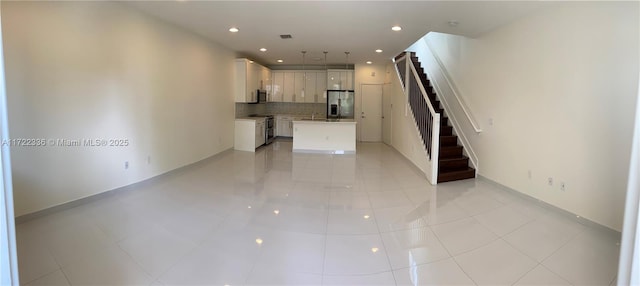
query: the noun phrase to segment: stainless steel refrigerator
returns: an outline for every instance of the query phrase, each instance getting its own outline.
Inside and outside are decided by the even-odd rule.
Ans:
[[[354,90],[327,90],[327,118],[341,118],[354,119]]]

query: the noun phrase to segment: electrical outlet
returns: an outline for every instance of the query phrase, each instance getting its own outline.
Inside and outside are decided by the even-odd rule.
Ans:
[[[130,162],[126,161],[124,163],[124,168],[127,169],[129,168],[129,163]]]
[[[560,189],[561,191],[565,191],[566,190],[565,186],[566,187],[564,182],[561,182],[560,185]]]
[[[549,186],[553,186],[553,179],[554,178],[550,177],[548,179],[548,184]]]

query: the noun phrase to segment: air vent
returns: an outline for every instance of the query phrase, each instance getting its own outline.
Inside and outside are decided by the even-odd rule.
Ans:
[[[292,35],[288,34],[284,34],[279,36],[281,37],[279,38],[284,39],[292,39]]]

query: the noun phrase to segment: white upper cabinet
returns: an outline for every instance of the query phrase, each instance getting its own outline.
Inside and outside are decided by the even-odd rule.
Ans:
[[[354,90],[354,85],[355,87],[354,80],[354,70],[348,70],[344,73],[346,73],[346,80],[347,78],[346,85],[346,90]]]
[[[340,72],[338,71],[327,71],[327,89],[332,90],[338,90],[342,89],[341,86],[342,86],[340,78]]]
[[[283,97],[282,101],[285,102],[294,102],[295,96],[295,72],[292,72],[288,71],[284,73],[283,95]]]
[[[255,83],[254,76],[251,69],[249,61],[246,59],[236,59],[235,64],[235,102],[251,102],[253,97],[255,96],[255,90],[252,95],[250,91]]]
[[[298,102],[300,103],[305,102],[305,98],[303,97],[303,93],[305,81],[304,76],[305,75],[304,71],[296,71],[294,74],[294,93],[293,102]]]
[[[306,72],[304,73],[305,77],[305,87],[304,85],[305,93],[304,102],[310,103],[314,103],[316,100],[317,92],[316,88],[317,78],[317,72],[313,71],[309,71],[311,72]]]
[[[272,94],[270,101],[277,102],[315,103],[326,103],[325,93],[327,86],[327,72],[315,70],[303,71],[277,70],[272,72]]]
[[[304,100],[308,103],[322,103],[326,102],[326,98],[324,96],[326,89],[326,83],[327,73],[324,71],[308,71],[306,74],[306,83],[305,96]]]
[[[272,95],[269,99],[269,101],[276,102],[282,102],[283,100],[284,76],[284,72],[274,71],[272,74],[272,79],[273,77],[272,84]]]
[[[260,70],[261,78],[261,84],[260,89],[266,91],[267,95],[267,99],[269,102],[272,95],[272,73],[270,69],[266,67],[262,66],[261,67],[261,72]]]
[[[257,102],[257,89],[263,90],[267,89],[270,81],[270,71],[269,69],[247,59],[241,58],[243,59],[236,59],[235,64],[235,101],[244,103],[249,102]]]
[[[272,101],[277,102],[305,102],[302,96],[302,90],[304,87],[304,73],[299,71],[286,71],[278,70],[272,72],[273,82],[273,90],[274,95]]]
[[[327,78],[327,72],[323,71],[316,73],[316,91],[315,102],[318,103],[326,103],[326,96],[327,82],[326,84]]]
[[[354,70],[327,70],[327,89],[334,90],[354,90]]]

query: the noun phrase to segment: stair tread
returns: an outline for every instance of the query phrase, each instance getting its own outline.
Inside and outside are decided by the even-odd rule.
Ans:
[[[475,178],[475,169],[471,168],[472,167],[467,167],[467,169],[463,170],[450,171],[444,172],[438,174],[438,183],[452,181],[467,179]]]
[[[468,171],[469,165],[469,161],[468,157],[464,156],[456,157],[449,158],[439,159],[438,166],[438,174],[440,175],[454,172],[459,171]]]
[[[468,157],[463,155],[463,156],[451,158],[439,158],[439,162],[446,162],[462,160],[467,160],[468,158]]]
[[[461,170],[450,171],[442,172],[438,174],[439,177],[443,175],[453,175],[464,174],[470,172],[475,172],[475,169],[471,168],[472,167],[467,167],[467,169]]]
[[[464,147],[460,145],[454,145],[452,146],[440,146],[441,149],[460,149]]]
[[[446,136],[440,136],[440,142],[449,142],[453,143],[450,145],[458,145],[457,142],[457,136],[450,136],[444,135]]]

